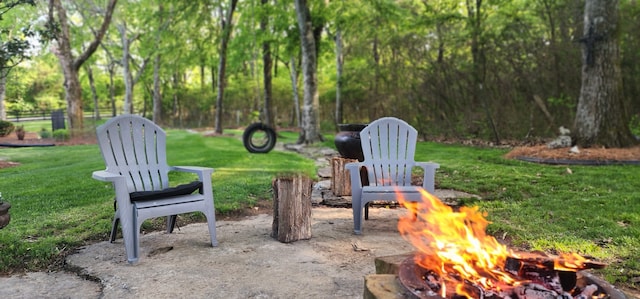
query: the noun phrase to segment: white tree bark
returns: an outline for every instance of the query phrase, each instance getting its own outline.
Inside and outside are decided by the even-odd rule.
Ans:
[[[341,96],[342,82],[343,65],[344,63],[343,48],[342,33],[339,27],[334,38],[335,39],[336,71],[336,90],[335,121],[336,125],[343,123],[343,113]]]
[[[302,68],[304,87],[303,96],[302,119],[302,128],[300,137],[297,143],[304,143],[308,144],[320,141],[318,116],[319,104],[319,99],[317,87],[317,60],[316,45],[310,11],[306,0],[294,0],[295,7],[300,34],[302,54]]]
[[[624,107],[622,83],[622,76],[620,66],[620,52],[617,38],[619,34],[618,17],[619,0],[587,0],[585,4],[584,23],[584,36],[581,40],[583,47],[582,85],[574,125],[575,142],[582,147],[590,147],[596,145],[608,147],[626,147],[637,143],[629,128],[629,116]]]
[[[127,38],[126,23],[122,22],[116,26],[119,32],[121,37],[122,47],[122,55],[121,62],[123,74],[125,89],[125,94],[123,108],[123,114],[129,114],[133,113],[133,78],[131,73],[129,60],[130,52],[129,53],[131,40]]]
[[[298,82],[297,80],[298,76],[296,66],[296,62],[293,54],[290,59],[290,72],[292,87],[294,105],[296,121],[296,128],[302,128],[301,123],[300,106],[300,102],[298,88]]]

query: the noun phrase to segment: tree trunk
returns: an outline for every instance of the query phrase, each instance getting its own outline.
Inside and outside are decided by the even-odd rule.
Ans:
[[[173,122],[175,126],[175,121],[177,118],[180,128],[182,125],[182,115],[180,107],[180,104],[178,96],[178,92],[180,84],[180,74],[176,73],[175,72],[172,76],[173,95],[172,96],[173,100],[172,113],[174,119]]]
[[[54,13],[58,18],[57,22],[59,29],[56,34],[55,39],[58,45],[52,46],[52,52],[58,57],[65,79],[64,85],[65,91],[65,96],[70,129],[82,129],[83,125],[83,113],[82,92],[78,77],[78,72],[83,63],[93,54],[99,45],[109,26],[117,0],[110,0],[105,11],[104,18],[100,28],[95,34],[95,38],[84,51],[74,60],[72,51],[70,30],[66,12],[62,5],[61,0],[49,0],[48,23],[55,24]]]
[[[219,134],[223,133],[222,123],[224,90],[226,86],[226,56],[229,41],[231,36],[232,22],[233,14],[238,1],[236,0],[230,0],[230,7],[225,15],[222,5],[219,8],[221,22],[222,34],[221,43],[219,51],[219,58],[217,88],[217,90],[215,124],[215,132]]]
[[[160,69],[161,55],[156,53],[154,61],[153,80],[153,114],[152,119],[154,123],[158,124],[162,124],[162,98],[160,82]]]
[[[71,63],[66,62],[68,57],[58,58],[63,65],[63,72],[65,79],[64,85],[66,93],[65,92],[65,97],[67,104],[67,112],[69,123],[69,129],[79,129],[83,128],[83,113],[82,90],[78,77],[77,69],[73,68]]]
[[[0,120],[6,120],[6,110],[5,106],[6,88],[6,78],[8,73],[8,69],[1,69],[0,72]]]
[[[98,97],[95,85],[95,81],[93,75],[92,68],[89,66],[87,66],[86,69],[89,81],[94,107],[94,116],[96,120],[101,120],[99,108]]]
[[[335,121],[336,127],[343,122],[343,107],[341,99],[342,80],[343,66],[344,61],[343,50],[342,33],[339,27],[336,33],[335,38],[336,50],[335,48],[336,56],[336,86]]]
[[[129,114],[134,113],[133,100],[133,96],[135,85],[144,71],[148,59],[144,58],[143,63],[139,68],[134,80],[133,72],[131,68],[131,55],[130,53],[131,43],[136,40],[138,36],[137,34],[127,39],[127,26],[124,21],[116,26],[121,36],[122,46],[122,59],[121,64],[123,68],[123,74],[125,89],[125,95],[123,109],[124,114]]]
[[[115,99],[115,90],[114,83],[115,69],[115,65],[116,64],[112,63],[109,66],[109,80],[110,82],[108,87],[112,113],[112,117],[114,117],[117,115]]]
[[[276,129],[275,119],[273,111],[272,86],[272,69],[273,67],[271,49],[269,41],[264,41],[262,45],[263,53],[263,70],[264,102],[264,117],[263,121],[269,126]],[[260,28],[262,32],[268,32],[268,14],[265,14],[262,18],[260,24]],[[267,8],[269,5],[269,0],[261,0],[263,8]]]
[[[344,168],[347,163],[358,162],[358,160],[354,159],[338,157],[333,157],[331,160],[331,173],[330,188],[335,196],[351,196],[351,180],[349,171]]]
[[[582,85],[574,125],[574,136],[576,144],[582,147],[589,147],[597,145],[608,147],[627,147],[637,143],[629,128],[629,117],[623,103],[622,84],[622,79],[620,67],[620,54],[618,42],[619,27],[618,22],[618,0],[587,0],[585,4],[584,29],[584,36],[581,40],[583,47]]]
[[[152,121],[157,124],[162,124],[162,100],[161,81],[160,74],[161,60],[161,56],[160,52],[156,52],[154,59],[153,69],[153,73],[152,112]],[[164,6],[162,1],[159,1],[158,6],[158,14],[159,18],[158,23],[162,24],[159,29],[156,30],[155,35],[155,39],[156,47],[159,47],[161,42],[161,34],[163,29],[168,25],[168,21],[164,21]]]
[[[482,37],[483,21],[484,17],[482,13],[482,0],[475,0],[473,5],[470,0],[467,0],[468,23],[471,33],[471,50],[473,63],[472,70],[473,85],[471,89],[472,93],[472,105],[480,104],[484,110],[488,127],[492,130],[495,144],[500,144],[500,138],[491,112],[491,108],[485,95],[485,82],[486,64],[485,43]]]
[[[132,101],[133,93],[133,78],[131,74],[129,59],[129,45],[130,41],[127,37],[126,29],[126,25],[127,24],[123,23],[116,26],[121,36],[122,48],[122,57],[121,62],[123,74],[125,90],[125,94],[123,108],[123,114],[129,114],[133,113],[133,105]]]
[[[300,102],[298,88],[298,76],[296,66],[296,62],[293,54],[290,59],[290,75],[291,79],[293,96],[295,113],[296,123],[296,128],[302,128],[301,125],[302,124],[300,112]]]
[[[221,43],[219,51],[219,59],[218,72],[217,89],[218,89],[216,101],[215,124],[214,132],[219,134],[223,134],[222,123],[223,101],[226,77],[225,75],[226,69],[226,56],[228,44],[231,36],[232,22],[233,14],[235,10],[238,0],[230,0],[230,4],[225,16],[225,14],[221,4],[219,8],[221,22],[222,34]]]
[[[295,0],[295,7],[300,34],[302,54],[302,67],[304,87],[302,114],[302,128],[298,142],[307,144],[321,141],[321,137],[319,133],[319,99],[317,87],[317,54],[316,41],[314,35],[314,29],[309,8],[306,0]]]

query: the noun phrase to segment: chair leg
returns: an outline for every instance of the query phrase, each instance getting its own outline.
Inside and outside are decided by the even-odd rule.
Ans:
[[[117,233],[117,230],[119,222],[119,218],[116,216],[113,221],[112,224],[112,229],[110,235],[110,243],[112,243],[115,241]]]
[[[362,233],[362,214],[363,208],[361,194],[352,194],[352,208],[353,212],[354,228],[354,233],[358,235]]]
[[[167,233],[172,233],[176,225],[177,219],[177,215],[172,215],[167,217]]]
[[[217,247],[218,243],[216,233],[216,225],[215,212],[211,212],[209,213],[205,213],[205,215],[207,219],[208,227],[211,239],[211,243],[213,247]]]
[[[369,204],[371,203],[367,202],[364,207],[364,219],[367,220],[369,219]]]
[[[138,225],[134,223],[127,223],[123,221],[121,223],[122,227],[123,237],[127,259],[130,264],[136,263],[139,259],[139,232]],[[138,232],[134,231],[138,228]]]

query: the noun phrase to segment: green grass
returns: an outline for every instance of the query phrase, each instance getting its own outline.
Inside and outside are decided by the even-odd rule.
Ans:
[[[606,269],[598,271],[612,283],[623,283],[638,287],[637,279],[640,274],[640,167],[631,165],[619,166],[550,166],[504,159],[507,150],[479,148],[431,143],[419,143],[415,160],[424,161],[432,160],[441,164],[436,177],[438,187],[461,190],[482,196],[482,200],[464,199],[465,205],[478,205],[492,223],[488,228],[489,232],[500,239],[504,236],[514,246],[528,250],[540,250],[551,253],[564,252],[574,252],[593,257],[610,264]]]
[[[437,187],[458,190],[480,195],[483,199],[462,199],[464,205],[478,205],[492,223],[488,228],[489,233],[519,249],[558,252],[575,252],[593,257],[610,265],[597,272],[611,282],[637,288],[640,275],[640,174],[639,166],[552,166],[509,160],[502,157],[508,150],[422,142],[417,145],[416,161],[437,161],[441,166],[436,175]],[[0,192],[13,206],[11,210],[12,222],[0,232],[0,272],[5,272],[26,263],[29,269],[41,269],[55,258],[86,242],[106,239],[111,225],[113,192],[110,186],[91,179],[91,171],[105,168],[96,145],[68,147],[5,149],[0,150],[0,157],[22,163],[19,167],[0,169]],[[168,130],[168,155],[170,165],[198,165],[214,167],[213,181],[217,213],[228,213],[254,204],[260,199],[271,199],[270,182],[279,173],[301,172],[314,176],[315,163],[296,154],[273,151],[268,154],[250,154],[245,150],[239,137],[243,132],[236,130],[225,130],[229,137],[207,137],[178,130]],[[279,132],[279,142],[295,143],[297,133]],[[171,177],[174,183],[187,182],[192,178],[183,175]],[[333,136],[327,134],[325,142],[317,145],[333,147]]]

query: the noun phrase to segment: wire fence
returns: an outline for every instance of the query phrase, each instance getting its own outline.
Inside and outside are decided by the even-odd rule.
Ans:
[[[66,117],[66,109],[40,109],[36,110],[15,110],[7,111],[7,121],[14,122],[21,122],[39,120],[51,120],[62,115],[62,117]],[[111,109],[107,108],[99,109],[99,115],[104,116],[111,115],[112,113]],[[94,111],[84,111],[84,118],[95,118],[96,116]]]

